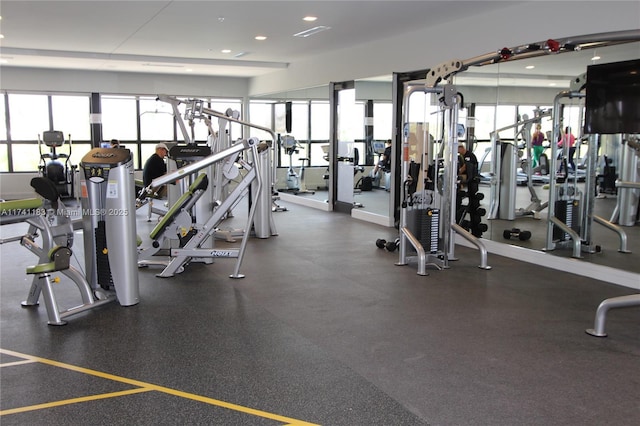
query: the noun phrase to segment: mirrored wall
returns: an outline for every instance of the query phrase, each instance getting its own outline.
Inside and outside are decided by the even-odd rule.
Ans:
[[[560,93],[572,90],[572,81],[586,73],[588,66],[640,59],[640,42],[598,45],[598,47],[472,67],[455,75],[451,81],[462,95],[459,116],[459,142],[472,151],[477,158],[481,174],[480,192],[484,194],[482,206],[486,213],[482,220],[488,227],[481,237],[500,243],[537,250],[563,257],[575,257],[571,245],[549,248],[547,215],[551,191],[557,191],[557,184],[550,181],[551,167],[556,174],[564,166],[567,177],[580,195],[580,203],[593,203],[593,215],[615,224],[620,192],[614,185],[623,168],[626,178],[638,181],[638,150],[629,151],[628,139],[635,135],[603,135],[595,141],[583,133],[585,96],[562,98],[554,105]],[[359,186],[363,177],[370,176],[383,155],[385,140],[395,138],[393,126],[392,77],[355,81],[355,104],[348,127],[354,131],[349,137],[359,154],[353,179],[354,197],[352,216],[389,226],[393,226],[394,204],[393,195],[399,185],[392,172],[374,182],[372,190],[363,191]],[[327,162],[321,165],[310,163],[307,173],[309,185],[315,192],[295,196],[328,202],[328,173],[327,151],[320,148],[329,144],[329,86],[275,96],[279,100],[316,104],[317,108],[310,107],[304,118],[293,115],[294,123],[324,122],[325,139],[315,140],[310,134],[305,137],[308,151],[302,150],[291,159],[294,166],[309,153]],[[640,263],[628,260],[640,252],[640,231],[637,223],[620,227],[626,237],[626,250],[636,254],[621,253],[621,235],[594,220],[586,250],[580,253],[579,260],[640,273]],[[427,126],[437,146],[440,123],[435,112],[437,100],[432,96],[413,94],[410,122],[414,126]],[[597,150],[595,169],[596,182],[587,187],[586,178],[589,150]],[[558,148],[558,139],[567,128],[576,142],[569,161],[569,151]],[[289,159],[282,153],[278,172],[281,186],[286,176]],[[502,188],[492,188],[492,175],[506,173]],[[534,150],[531,139],[537,128],[542,134],[542,146]],[[504,165],[503,155],[508,155],[511,170],[495,169],[498,157]],[[394,158],[393,168],[399,168],[399,158]],[[509,192],[511,196],[499,195],[501,190]],[[324,110],[327,119],[318,118]],[[495,154],[500,145],[500,158]],[[554,108],[559,111],[554,118]]]
[[[640,42],[604,46],[470,68],[458,74],[450,81],[463,96],[458,125],[464,126],[459,134],[459,143],[472,150],[477,158],[480,170],[480,191],[484,196],[482,203],[487,230],[481,237],[494,241],[541,251],[634,272],[640,272],[640,265],[632,259],[640,250],[640,231],[637,214],[639,189],[616,188],[616,180],[626,179],[636,183],[640,181],[637,134],[612,134],[591,136],[584,133],[586,94],[575,79],[586,73],[589,66],[640,59]],[[590,228],[577,254],[572,238],[563,239],[562,232],[548,220],[551,209],[551,216],[562,217],[566,223],[573,213],[578,233]],[[423,115],[411,120],[429,122],[431,104],[418,96],[414,104],[425,104]],[[618,220],[620,211],[632,209],[633,220],[623,224]],[[592,207],[590,219],[578,216],[588,203]],[[634,115],[639,109],[640,99],[635,99],[636,106],[627,112]],[[541,136],[535,140],[538,148],[533,148],[532,139],[537,130]],[[567,194],[571,195],[569,203],[562,206],[558,202],[567,198]]]

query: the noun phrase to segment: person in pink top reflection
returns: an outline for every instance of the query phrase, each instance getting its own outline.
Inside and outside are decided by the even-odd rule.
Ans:
[[[570,146],[569,147],[568,162],[573,172],[575,172],[576,168],[574,161],[575,150],[576,150],[575,144],[576,138],[571,132],[571,127],[567,127],[561,132],[561,136],[558,142],[558,148],[562,148],[566,145]]]

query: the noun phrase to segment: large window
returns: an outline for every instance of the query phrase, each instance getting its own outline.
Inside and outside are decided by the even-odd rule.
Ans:
[[[7,133],[5,115],[5,95],[3,94],[0,98],[0,138],[3,142],[0,145],[0,172],[9,172],[9,161],[8,144],[4,142],[7,141]]]
[[[495,106],[491,105],[477,105],[475,109],[475,135],[478,140],[489,141],[490,139],[490,134],[496,129],[495,110]]]
[[[330,138],[330,106],[328,101],[312,101],[310,106],[311,110],[311,140],[325,140],[328,142]]]
[[[314,142],[310,144],[310,151],[309,153],[311,166],[318,166],[327,167],[329,158],[328,156],[330,133],[330,105],[328,101],[311,101],[310,106],[310,139]]]
[[[44,131],[55,130],[63,132],[65,144],[56,149],[56,153],[70,155],[70,165],[78,165],[83,157],[92,147],[90,116],[90,95],[55,95],[10,93],[0,96],[0,172],[36,172],[40,163],[41,153],[49,153],[51,148],[37,144]],[[122,146],[131,150],[136,168],[142,168],[144,160],[152,154],[156,143],[164,141],[185,140],[181,132],[177,132],[172,108],[168,103],[156,101],[155,96],[111,95],[100,95],[102,132],[103,141],[119,140]],[[241,102],[237,99],[206,100],[206,106],[223,113],[228,110],[241,112]],[[206,142],[209,130],[202,120],[196,120],[192,131],[187,122],[187,131],[190,137],[201,143]],[[231,131],[234,139],[242,137],[242,125],[233,124],[226,129]],[[212,124],[213,130],[218,131],[218,120],[214,118]],[[181,104],[178,108],[183,115],[185,107]],[[8,128],[5,121],[8,115],[10,119]],[[9,109],[5,108],[5,96]]]
[[[6,123],[5,116],[6,118],[5,111],[5,95],[3,94],[0,98],[0,140],[7,140],[7,132]]]
[[[223,113],[232,112],[230,111],[236,112],[240,120],[247,121],[243,114],[242,106],[241,102],[236,99],[216,99],[210,101],[211,108],[217,112]],[[228,123],[226,131],[228,131],[232,141],[235,141],[243,137],[242,125],[235,123]],[[219,133],[218,120],[212,120],[212,128]]]
[[[37,171],[40,163],[40,153],[38,145],[34,143],[26,144],[18,144],[14,143],[12,146],[13,171],[18,172],[30,172]],[[46,147],[43,147],[43,153],[47,152]]]
[[[291,134],[299,140],[308,140],[309,132],[309,107],[307,102],[293,102],[292,105],[292,111],[291,115],[292,117]]]
[[[31,172],[37,171],[41,163],[41,154],[51,153],[52,149],[41,143],[44,131],[53,130],[61,131],[65,140],[64,145],[56,148],[56,154],[63,155],[58,161],[66,162],[69,155],[69,164],[77,164],[88,150],[90,137],[89,114],[89,96],[84,96],[29,94],[7,94],[9,111],[4,111],[4,102],[2,106],[2,136],[5,143],[2,147],[2,159],[0,163],[0,171]],[[5,128],[5,113],[10,115],[9,130]]]
[[[251,101],[249,107],[249,121],[252,123],[266,128],[273,129],[273,101]],[[261,130],[253,128],[249,128],[249,137],[256,137],[262,140],[271,140],[271,135]]]
[[[51,96],[52,107],[53,127],[56,130],[62,131],[66,142],[64,146],[58,149],[58,153],[70,154],[69,165],[77,165],[91,148],[90,142],[89,103],[90,100],[88,96]],[[62,159],[63,162],[67,160]]]
[[[374,103],[373,108],[373,139],[380,140],[392,139],[393,107],[391,103]]]
[[[141,98],[139,102],[140,114],[140,141],[172,141],[174,138],[174,115],[170,104],[153,99],[145,98]]]
[[[104,140],[116,139],[122,141],[138,140],[136,99],[132,97],[123,97],[101,96],[102,118],[102,132]]]
[[[292,102],[292,126],[290,134],[300,143],[296,151],[291,152],[291,163],[295,166],[299,166],[302,162],[302,158],[310,158],[309,162],[305,161],[305,165],[326,167],[328,159],[327,155],[329,143],[329,103],[322,101],[305,101],[301,102]],[[285,135],[285,103],[272,101],[256,101],[251,103],[251,122],[271,129],[271,122],[274,121],[275,131]],[[280,155],[280,167],[289,167],[289,153],[281,146]],[[261,138],[270,138],[270,136],[256,129],[253,134]]]
[[[48,97],[45,95],[23,94],[9,94],[10,124],[11,133],[10,137],[12,141],[37,141],[38,135],[45,131],[50,130],[49,117]]]
[[[3,143],[1,144],[0,145],[0,172],[9,172],[9,163],[8,144],[4,143]]]
[[[51,96],[52,105],[53,129],[62,131],[67,139],[70,134],[72,140],[87,141],[91,139],[90,133],[89,110],[89,96]]]
[[[515,105],[498,105],[496,108],[496,130],[500,129],[507,128],[499,133],[499,137],[502,139],[509,139],[513,140],[515,136],[515,126],[517,119],[516,109]]]
[[[330,110],[328,101],[320,101],[313,100],[309,101],[291,101],[292,121],[290,134],[300,143],[297,152],[291,152],[291,163],[295,166],[299,166],[304,158],[310,158],[310,163],[305,161],[305,165],[326,167],[327,163],[323,147],[328,147],[330,130],[329,123],[329,114]],[[250,102],[250,122],[268,128],[273,128],[275,132],[283,135],[287,133],[285,124],[286,102],[267,100],[260,100]],[[281,146],[280,155],[280,167],[289,167],[289,153]],[[251,135],[264,139],[271,136],[259,130],[252,129]]]

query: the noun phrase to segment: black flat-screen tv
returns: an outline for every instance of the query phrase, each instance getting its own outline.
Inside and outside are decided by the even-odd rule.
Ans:
[[[588,66],[587,71],[584,134],[603,134],[640,133],[640,59],[627,61]]]

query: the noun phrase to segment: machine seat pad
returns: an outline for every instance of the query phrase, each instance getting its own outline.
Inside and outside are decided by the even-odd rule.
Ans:
[[[192,197],[197,190],[204,189],[208,186],[208,179],[206,174],[200,174],[187,190],[171,207],[150,233],[150,238],[155,239],[171,222],[176,215],[180,212],[182,208]]]
[[[55,204],[59,198],[59,193],[56,187],[54,182],[47,178],[43,177],[35,177],[31,180],[30,184],[39,195]]]
[[[55,262],[51,262],[47,263],[39,264],[31,266],[30,266],[26,268],[26,273],[29,274],[38,274],[52,272],[56,271],[55,264]]]

